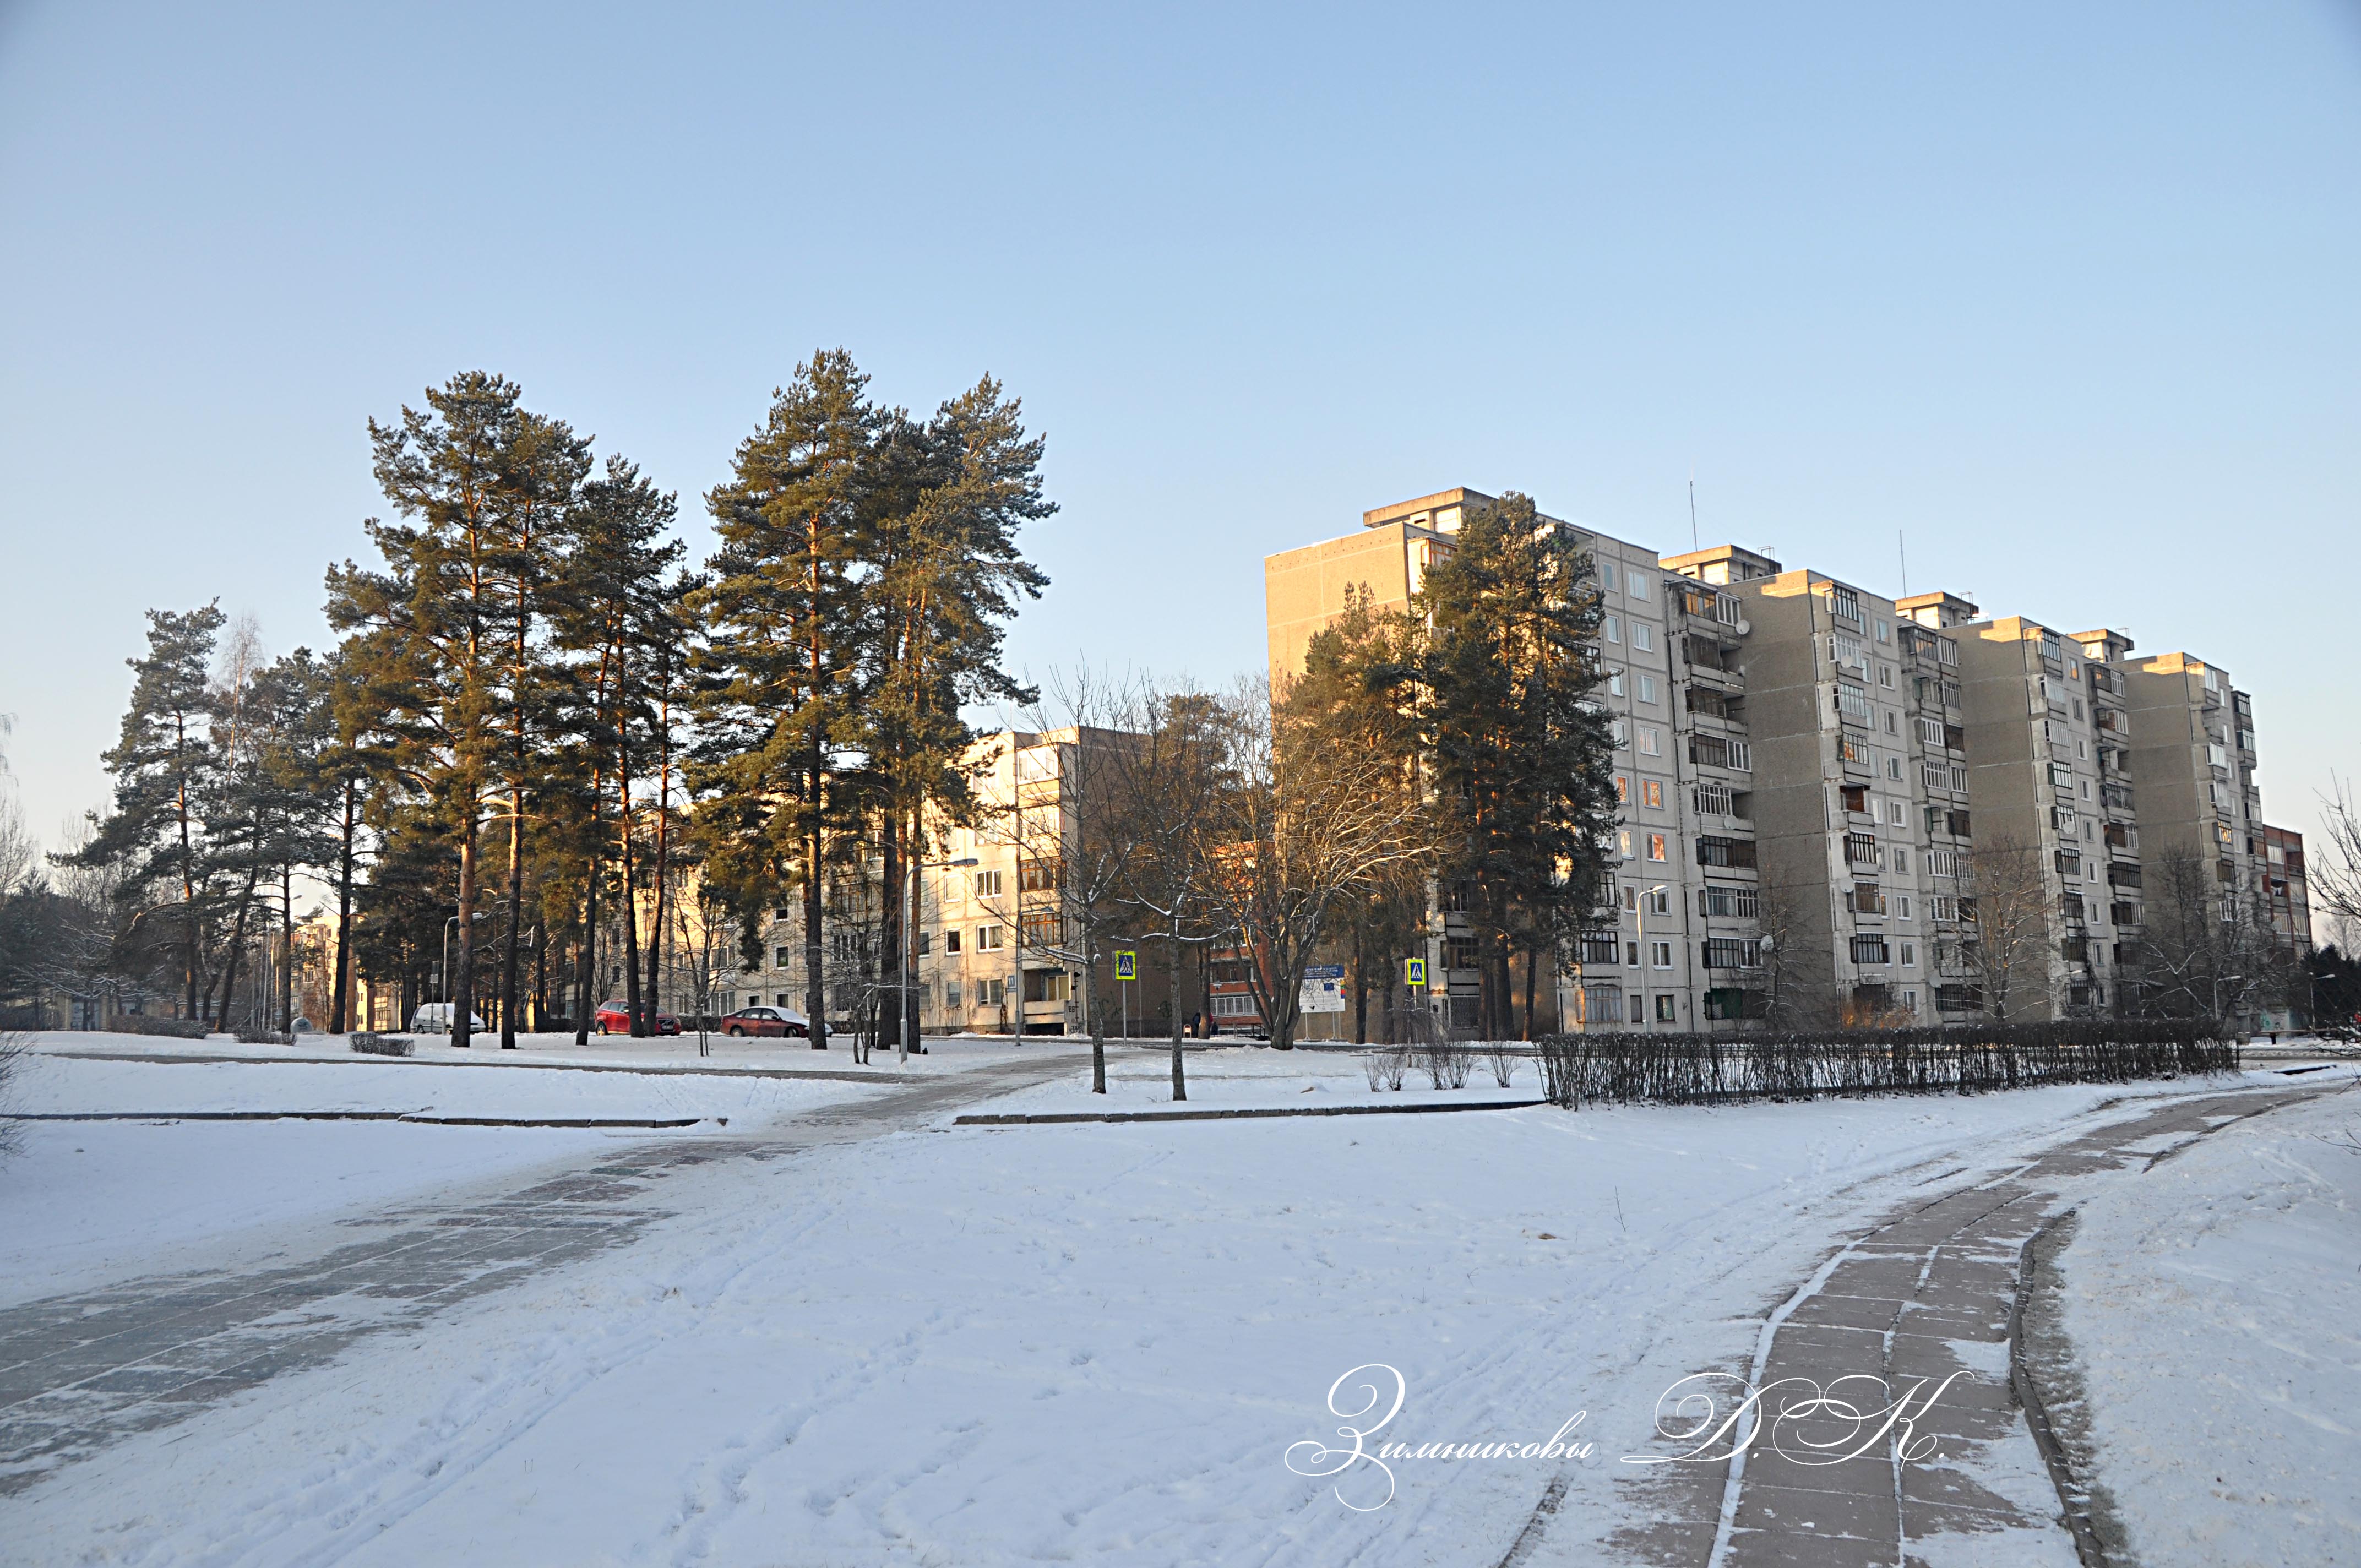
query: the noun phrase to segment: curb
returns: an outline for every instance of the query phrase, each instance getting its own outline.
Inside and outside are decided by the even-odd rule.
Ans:
[[[1248,1108],[1154,1112],[975,1114],[956,1117],[953,1125],[1002,1126],[1105,1123],[1164,1122],[1350,1115],[1458,1113],[1532,1108],[1549,1103],[1544,1098],[1515,1101],[1365,1106]]]
[[[180,1121],[247,1122],[289,1120],[393,1122],[414,1124],[462,1126],[590,1129],[670,1129],[692,1126],[707,1119],[700,1117],[657,1119],[594,1118],[516,1118],[444,1116],[395,1112],[351,1111],[158,1111],[152,1112],[0,1113],[0,1120],[88,1122],[122,1121],[156,1122]],[[727,1118],[717,1118],[719,1124],[727,1125]]]

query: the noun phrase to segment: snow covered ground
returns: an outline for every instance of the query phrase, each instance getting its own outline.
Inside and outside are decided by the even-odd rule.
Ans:
[[[2061,1257],[2066,1326],[2088,1384],[2101,1481],[2111,1489],[2137,1559],[2149,1564],[2266,1565],[2361,1562],[2361,1091],[2329,1097],[2224,1129],[2132,1181],[2111,1183],[2081,1206],[2074,1239]]]
[[[579,1164],[616,1139],[648,1134],[557,1128],[495,1128],[325,1122],[36,1121],[19,1124],[26,1152],[0,1170],[0,1305],[94,1286],[108,1280],[269,1252],[351,1212],[558,1164]],[[38,1048],[23,1058],[10,1084],[9,1112],[38,1113],[359,1111],[523,1119],[709,1119],[683,1136],[752,1130],[783,1117],[873,1091],[853,1082],[620,1072],[427,1070],[392,1063],[93,1060]],[[44,1045],[90,1036],[43,1036]]]
[[[1108,1092],[1093,1094],[1087,1071],[1070,1075],[1003,1098],[991,1108],[995,1113],[1126,1112],[1246,1107],[1303,1109],[1432,1102],[1464,1103],[1488,1101],[1530,1101],[1541,1095],[1538,1064],[1527,1056],[1510,1059],[1510,1084],[1503,1089],[1488,1066],[1476,1059],[1462,1088],[1437,1090],[1425,1073],[1413,1069],[1405,1074],[1400,1090],[1371,1090],[1359,1052],[1307,1050],[1276,1051],[1265,1046],[1188,1047],[1184,1051],[1185,1106],[1171,1101],[1170,1043],[1135,1041],[1108,1044]]]
[[[478,1067],[630,1066],[707,1072],[739,1069],[912,1073],[928,1075],[958,1071],[1024,1057],[1086,1049],[1088,1043],[1054,1036],[1028,1036],[1019,1044],[1004,1036],[928,1036],[925,1052],[898,1058],[891,1049],[879,1049],[867,1065],[855,1064],[850,1039],[833,1038],[827,1049],[816,1051],[802,1039],[708,1036],[703,1055],[696,1034],[633,1039],[626,1036],[594,1036],[579,1047],[571,1034],[521,1035],[516,1050],[500,1049],[497,1035],[478,1035],[466,1050],[451,1046],[446,1036],[412,1036],[415,1052],[407,1064]],[[357,1056],[342,1037],[306,1034],[291,1046],[242,1044],[221,1033],[200,1040],[94,1031],[42,1033],[30,1036],[37,1051],[143,1057],[226,1058],[269,1063],[312,1060],[359,1065],[396,1059]]]
[[[2107,1101],[2189,1091],[2192,1084],[1716,1109],[1539,1110],[1469,1114],[953,1129],[933,1124],[781,1160],[719,1160],[668,1174],[666,1209],[630,1247],[523,1281],[430,1330],[360,1340],[334,1365],[284,1375],[172,1428],[134,1436],[9,1501],[9,1558],[26,1563],[1493,1563],[1508,1549],[1560,1467],[1540,1460],[1397,1465],[1393,1499],[1372,1512],[1340,1502],[1336,1481],[1294,1474],[1289,1446],[1335,1440],[1330,1386],[1366,1363],[1399,1368],[1404,1407],[1381,1438],[1545,1442],[1578,1413],[1596,1449],[1569,1469],[1544,1561],[1591,1561],[1598,1542],[1640,1515],[1622,1455],[1649,1449],[1658,1395],[1692,1372],[1743,1365],[1768,1307],[1822,1257],[1830,1232],[2078,1129]],[[1190,1058],[1207,1099],[1375,1101],[1349,1058],[1208,1051]],[[1120,1057],[1118,1105],[1160,1104],[1162,1058]],[[1092,1107],[1081,1070],[985,1109]],[[313,1124],[335,1137],[442,1129]],[[1373,1502],[1367,1469],[1342,1479],[1343,1496]],[[486,1131],[492,1146],[565,1135]]]

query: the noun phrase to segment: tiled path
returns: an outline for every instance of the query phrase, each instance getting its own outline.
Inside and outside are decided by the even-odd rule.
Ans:
[[[367,1334],[415,1327],[468,1300],[564,1264],[624,1244],[669,1212],[656,1199],[668,1169],[726,1158],[776,1159],[806,1148],[923,1126],[945,1110],[1073,1070],[1071,1058],[1046,1058],[975,1069],[818,1110],[749,1138],[650,1139],[512,1193],[413,1204],[349,1223],[357,1238],[301,1264],[147,1278],[0,1310],[0,1497],[25,1489],[76,1460],[136,1432],[169,1425],[282,1373],[320,1365]]]
[[[2072,1563],[2107,1532],[2092,1530],[2086,1477],[2049,1471],[2012,1380],[2011,1340],[2022,1254],[2043,1225],[2070,1209],[2078,1185],[2098,1173],[2136,1173],[2221,1125],[2323,1092],[2325,1087],[2234,1091],[2176,1102],[2076,1138],[2013,1171],[1903,1209],[1846,1244],[1768,1321],[1751,1380],[1758,1389],[1780,1386],[1765,1403],[1773,1410],[1817,1388],[1862,1409],[1876,1409],[1918,1384],[1930,1392],[1960,1373],[1915,1422],[1915,1439],[1930,1443],[1918,1463],[1901,1463],[1876,1421],[1850,1431],[1827,1419],[1790,1423],[1763,1431],[1735,1462],[1702,1466],[1657,1494],[1671,1517],[1619,1542],[1641,1561],[1694,1568],[1925,1568],[1932,1538],[1959,1533],[2004,1538],[2008,1562]],[[2062,1367],[2055,1354],[2032,1357],[2033,1398],[2058,1398],[2041,1384]],[[1986,1485],[1998,1472],[2014,1473],[2013,1498]],[[2070,1518],[2058,1502],[2060,1484],[2078,1499]]]

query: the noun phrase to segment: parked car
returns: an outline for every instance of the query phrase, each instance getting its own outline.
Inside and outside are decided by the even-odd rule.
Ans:
[[[414,1011],[409,1025],[409,1032],[414,1034],[451,1034],[455,1014],[454,1007],[450,1003],[423,1003]],[[489,1027],[481,1018],[471,1011],[468,1019],[471,1032],[484,1031]]]
[[[724,1016],[719,1021],[721,1032],[731,1036],[774,1036],[809,1037],[807,1018],[795,1010],[764,1006],[751,1006]]]
[[[631,1026],[630,1012],[625,1002],[618,1000],[602,1003],[597,1010],[594,1020],[597,1032],[601,1035],[629,1034]],[[658,1010],[653,1014],[653,1033],[658,1036],[681,1034],[682,1030],[679,1019],[673,1013]]]

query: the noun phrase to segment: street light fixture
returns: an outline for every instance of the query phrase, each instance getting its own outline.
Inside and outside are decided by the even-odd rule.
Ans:
[[[1640,890],[1634,907],[1635,928],[1642,962],[1642,995],[1647,994],[1645,978],[1652,955],[1645,937],[1644,921],[1647,901],[1655,894],[1666,893],[1669,883],[1661,883]],[[1641,1020],[1644,1024],[1653,1020]]]
[[[937,862],[912,861],[906,869],[906,898],[901,946],[901,984],[897,986],[897,1005],[900,1011],[897,1031],[897,1065],[905,1063],[909,1053],[909,1036],[917,1026],[917,1009],[912,1003],[917,983],[916,898],[916,873],[922,869],[949,869],[972,867],[979,863],[977,857],[970,856]]]

